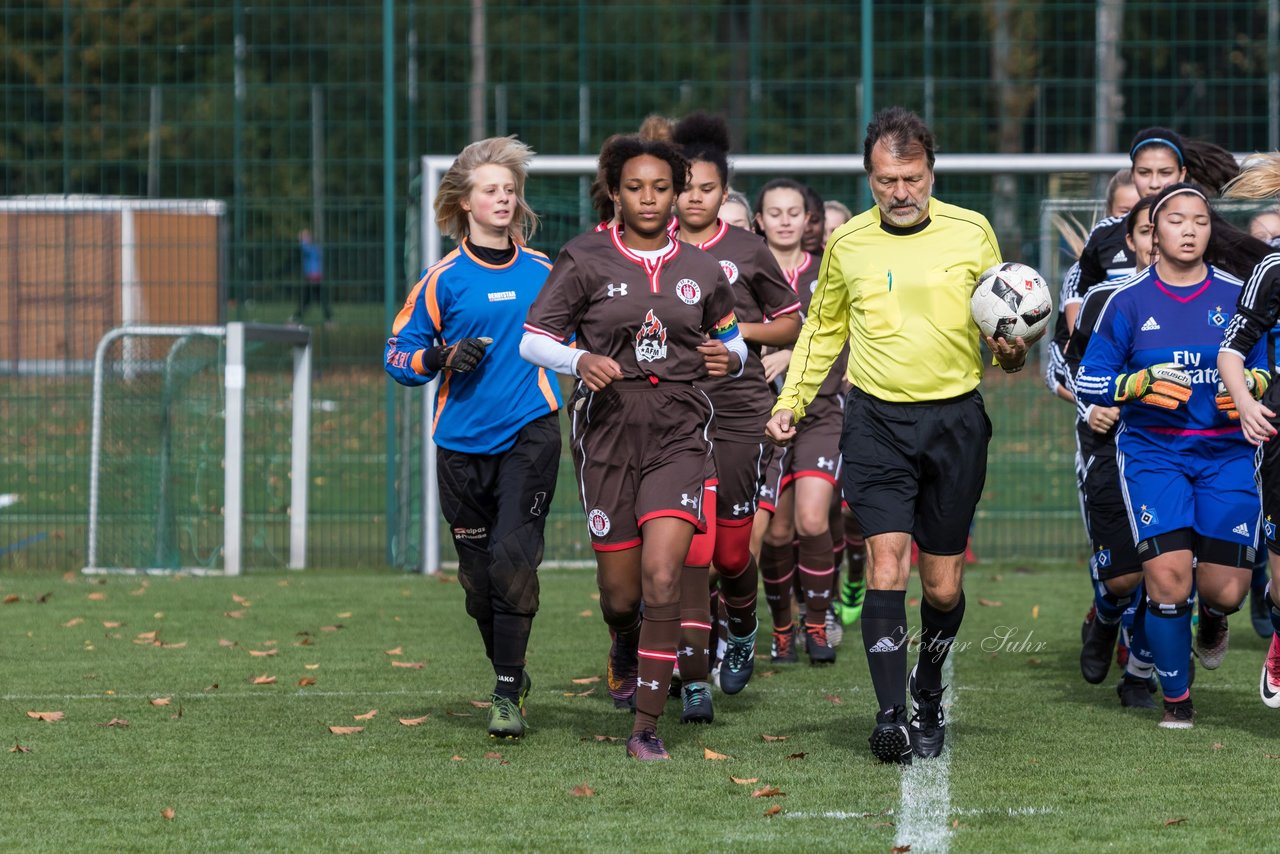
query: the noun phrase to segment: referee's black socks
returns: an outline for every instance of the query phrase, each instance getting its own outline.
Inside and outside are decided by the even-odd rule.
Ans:
[[[921,608],[922,638],[916,670],[916,685],[917,689],[937,690],[944,687],[941,683],[942,668],[953,644],[965,611],[965,597],[962,591],[955,607],[949,611],[940,611],[922,597]]]
[[[861,619],[861,629],[871,677],[879,709],[883,711],[904,705],[908,640],[905,607],[906,591],[880,590],[871,589],[866,592]]]

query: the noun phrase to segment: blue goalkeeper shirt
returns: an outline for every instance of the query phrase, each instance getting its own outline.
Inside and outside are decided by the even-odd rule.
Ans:
[[[1224,333],[1235,311],[1242,285],[1241,280],[1210,265],[1204,282],[1182,288],[1161,283],[1153,267],[1117,287],[1106,302],[1092,333],[1075,381],[1077,395],[1087,403],[1114,407],[1118,377],[1161,363],[1175,363],[1186,369],[1192,384],[1191,400],[1174,411],[1135,402],[1122,407],[1122,419],[1126,428],[1137,428],[1173,435],[1238,435],[1244,441],[1239,424],[1217,409],[1215,400],[1219,378],[1216,362]],[[1265,367],[1265,349],[1260,341],[1245,357],[1246,367]]]
[[[533,420],[561,408],[559,385],[544,370],[527,362],[518,354],[524,319],[552,267],[545,255],[515,243],[513,257],[503,263],[490,263],[479,256],[479,252],[465,242],[428,270],[410,293],[396,319],[385,352],[385,369],[394,380],[409,387],[425,384],[436,375],[423,364],[426,349],[450,345],[464,338],[492,338],[477,368],[466,374],[443,370],[436,398],[433,437],[436,444],[449,450],[475,454],[499,454],[511,448],[520,429]]]

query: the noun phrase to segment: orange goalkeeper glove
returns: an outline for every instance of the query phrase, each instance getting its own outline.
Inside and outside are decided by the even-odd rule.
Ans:
[[[1189,400],[1192,394],[1190,377],[1184,369],[1175,363],[1160,363],[1133,373],[1119,375],[1116,380],[1115,403],[1140,402],[1149,405],[1172,410]]]
[[[1267,390],[1271,381],[1271,377],[1268,371],[1261,369],[1245,369],[1245,376],[1246,389],[1255,400],[1260,400]],[[1236,420],[1240,417],[1235,402],[1227,390],[1223,382],[1219,379],[1215,400],[1218,409],[1223,412],[1232,420]]]

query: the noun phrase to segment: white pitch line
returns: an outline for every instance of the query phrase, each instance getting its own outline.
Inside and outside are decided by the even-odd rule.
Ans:
[[[940,756],[932,759],[914,758],[913,764],[903,768],[901,778],[900,808],[896,811],[896,834],[895,845],[899,847],[909,846],[914,853],[947,854],[951,835],[950,821],[949,770],[951,746],[949,738]],[[942,675],[943,684],[949,686],[953,681],[953,651],[944,664]],[[953,724],[956,692],[951,687],[951,705],[945,712],[948,731]]]
[[[70,701],[93,700],[148,700],[164,696],[170,696],[177,700],[218,699],[226,698],[243,699],[281,698],[368,697],[388,697],[455,694],[444,690],[417,689],[396,691],[259,691],[255,692],[215,691],[186,694],[169,694],[162,691],[138,694],[103,693],[83,694],[10,694],[0,695],[0,701],[52,701],[61,700]]]

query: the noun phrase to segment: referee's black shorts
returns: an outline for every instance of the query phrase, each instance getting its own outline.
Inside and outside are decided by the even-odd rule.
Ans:
[[[856,388],[847,395],[841,447],[843,459],[843,495],[866,537],[893,532],[911,533],[922,551],[940,556],[964,553],[976,506],[985,485],[988,445],[992,431],[978,390],[952,399],[914,403],[898,403],[879,400]]]

